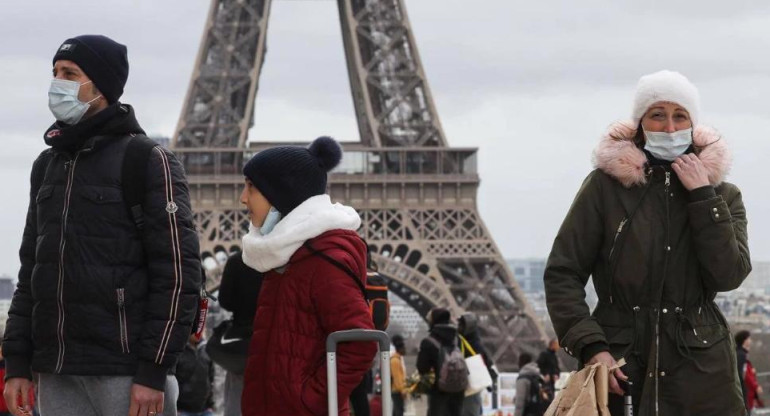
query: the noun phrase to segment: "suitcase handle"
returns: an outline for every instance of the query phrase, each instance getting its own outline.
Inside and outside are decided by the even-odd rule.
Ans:
[[[329,335],[326,342],[327,356],[327,379],[328,401],[328,412],[329,416],[337,416],[339,411],[338,407],[337,386],[336,359],[337,344],[341,342],[376,341],[379,347],[381,379],[382,385],[382,390],[383,416],[392,416],[391,384],[390,375],[390,340],[387,334],[382,331],[372,330],[354,329],[335,332]]]
[[[389,351],[390,345],[390,340],[387,334],[383,331],[358,329],[338,331],[329,335],[326,342],[326,347],[327,353],[332,352],[336,353],[338,343],[344,342],[363,341],[378,341],[380,351]]]

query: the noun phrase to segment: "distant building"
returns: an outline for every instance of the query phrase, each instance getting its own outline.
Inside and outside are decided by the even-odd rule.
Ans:
[[[0,300],[9,300],[12,298],[15,288],[15,283],[13,279],[6,275],[2,275],[4,276],[0,276]]]
[[[536,293],[544,291],[544,285],[543,280],[545,269],[546,259],[509,259],[506,260],[522,290],[526,293]]]
[[[752,291],[760,291],[770,296],[770,262],[760,262],[754,261],[752,264],[752,271],[741,286],[741,289],[744,289]]]

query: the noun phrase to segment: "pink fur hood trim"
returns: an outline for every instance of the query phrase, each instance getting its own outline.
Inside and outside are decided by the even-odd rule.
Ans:
[[[627,188],[637,185],[645,185],[647,181],[645,170],[647,159],[646,154],[634,144],[633,138],[636,133],[636,125],[630,121],[624,121],[611,124],[593,153],[593,162],[594,166],[616,179]],[[710,183],[714,186],[721,184],[728,173],[732,162],[732,154],[725,141],[717,130],[704,126],[697,126],[693,133],[693,142],[697,156],[704,164],[707,169]]]

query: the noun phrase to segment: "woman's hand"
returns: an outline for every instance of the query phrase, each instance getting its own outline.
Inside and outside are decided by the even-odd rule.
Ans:
[[[624,392],[618,383],[618,379],[625,381],[629,378],[618,368],[613,371],[610,371],[608,380],[609,382],[609,391],[614,394],[620,395],[624,395]],[[610,368],[616,365],[616,361],[609,352],[604,351],[597,354],[588,361],[588,365],[599,363],[603,364]]]
[[[699,158],[693,154],[686,154],[677,158],[672,164],[672,168],[685,188],[689,191],[705,186],[709,185],[708,173],[705,166]]]

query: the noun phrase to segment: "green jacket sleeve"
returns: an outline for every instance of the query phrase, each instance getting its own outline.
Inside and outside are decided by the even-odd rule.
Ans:
[[[555,239],[546,267],[544,278],[547,308],[555,330],[561,344],[567,353],[580,359],[584,347],[593,344],[607,344],[605,335],[595,318],[591,316],[589,308],[585,301],[585,286],[591,274],[603,240],[604,231],[603,222],[603,207],[601,193],[600,172],[594,171],[586,178],[573,203]]]
[[[746,212],[739,189],[731,184],[724,184],[719,187],[720,192],[712,192],[708,199],[692,198],[688,207],[694,247],[701,266],[704,286],[709,290],[715,292],[729,291],[739,287],[751,270],[751,265],[748,244]]]

